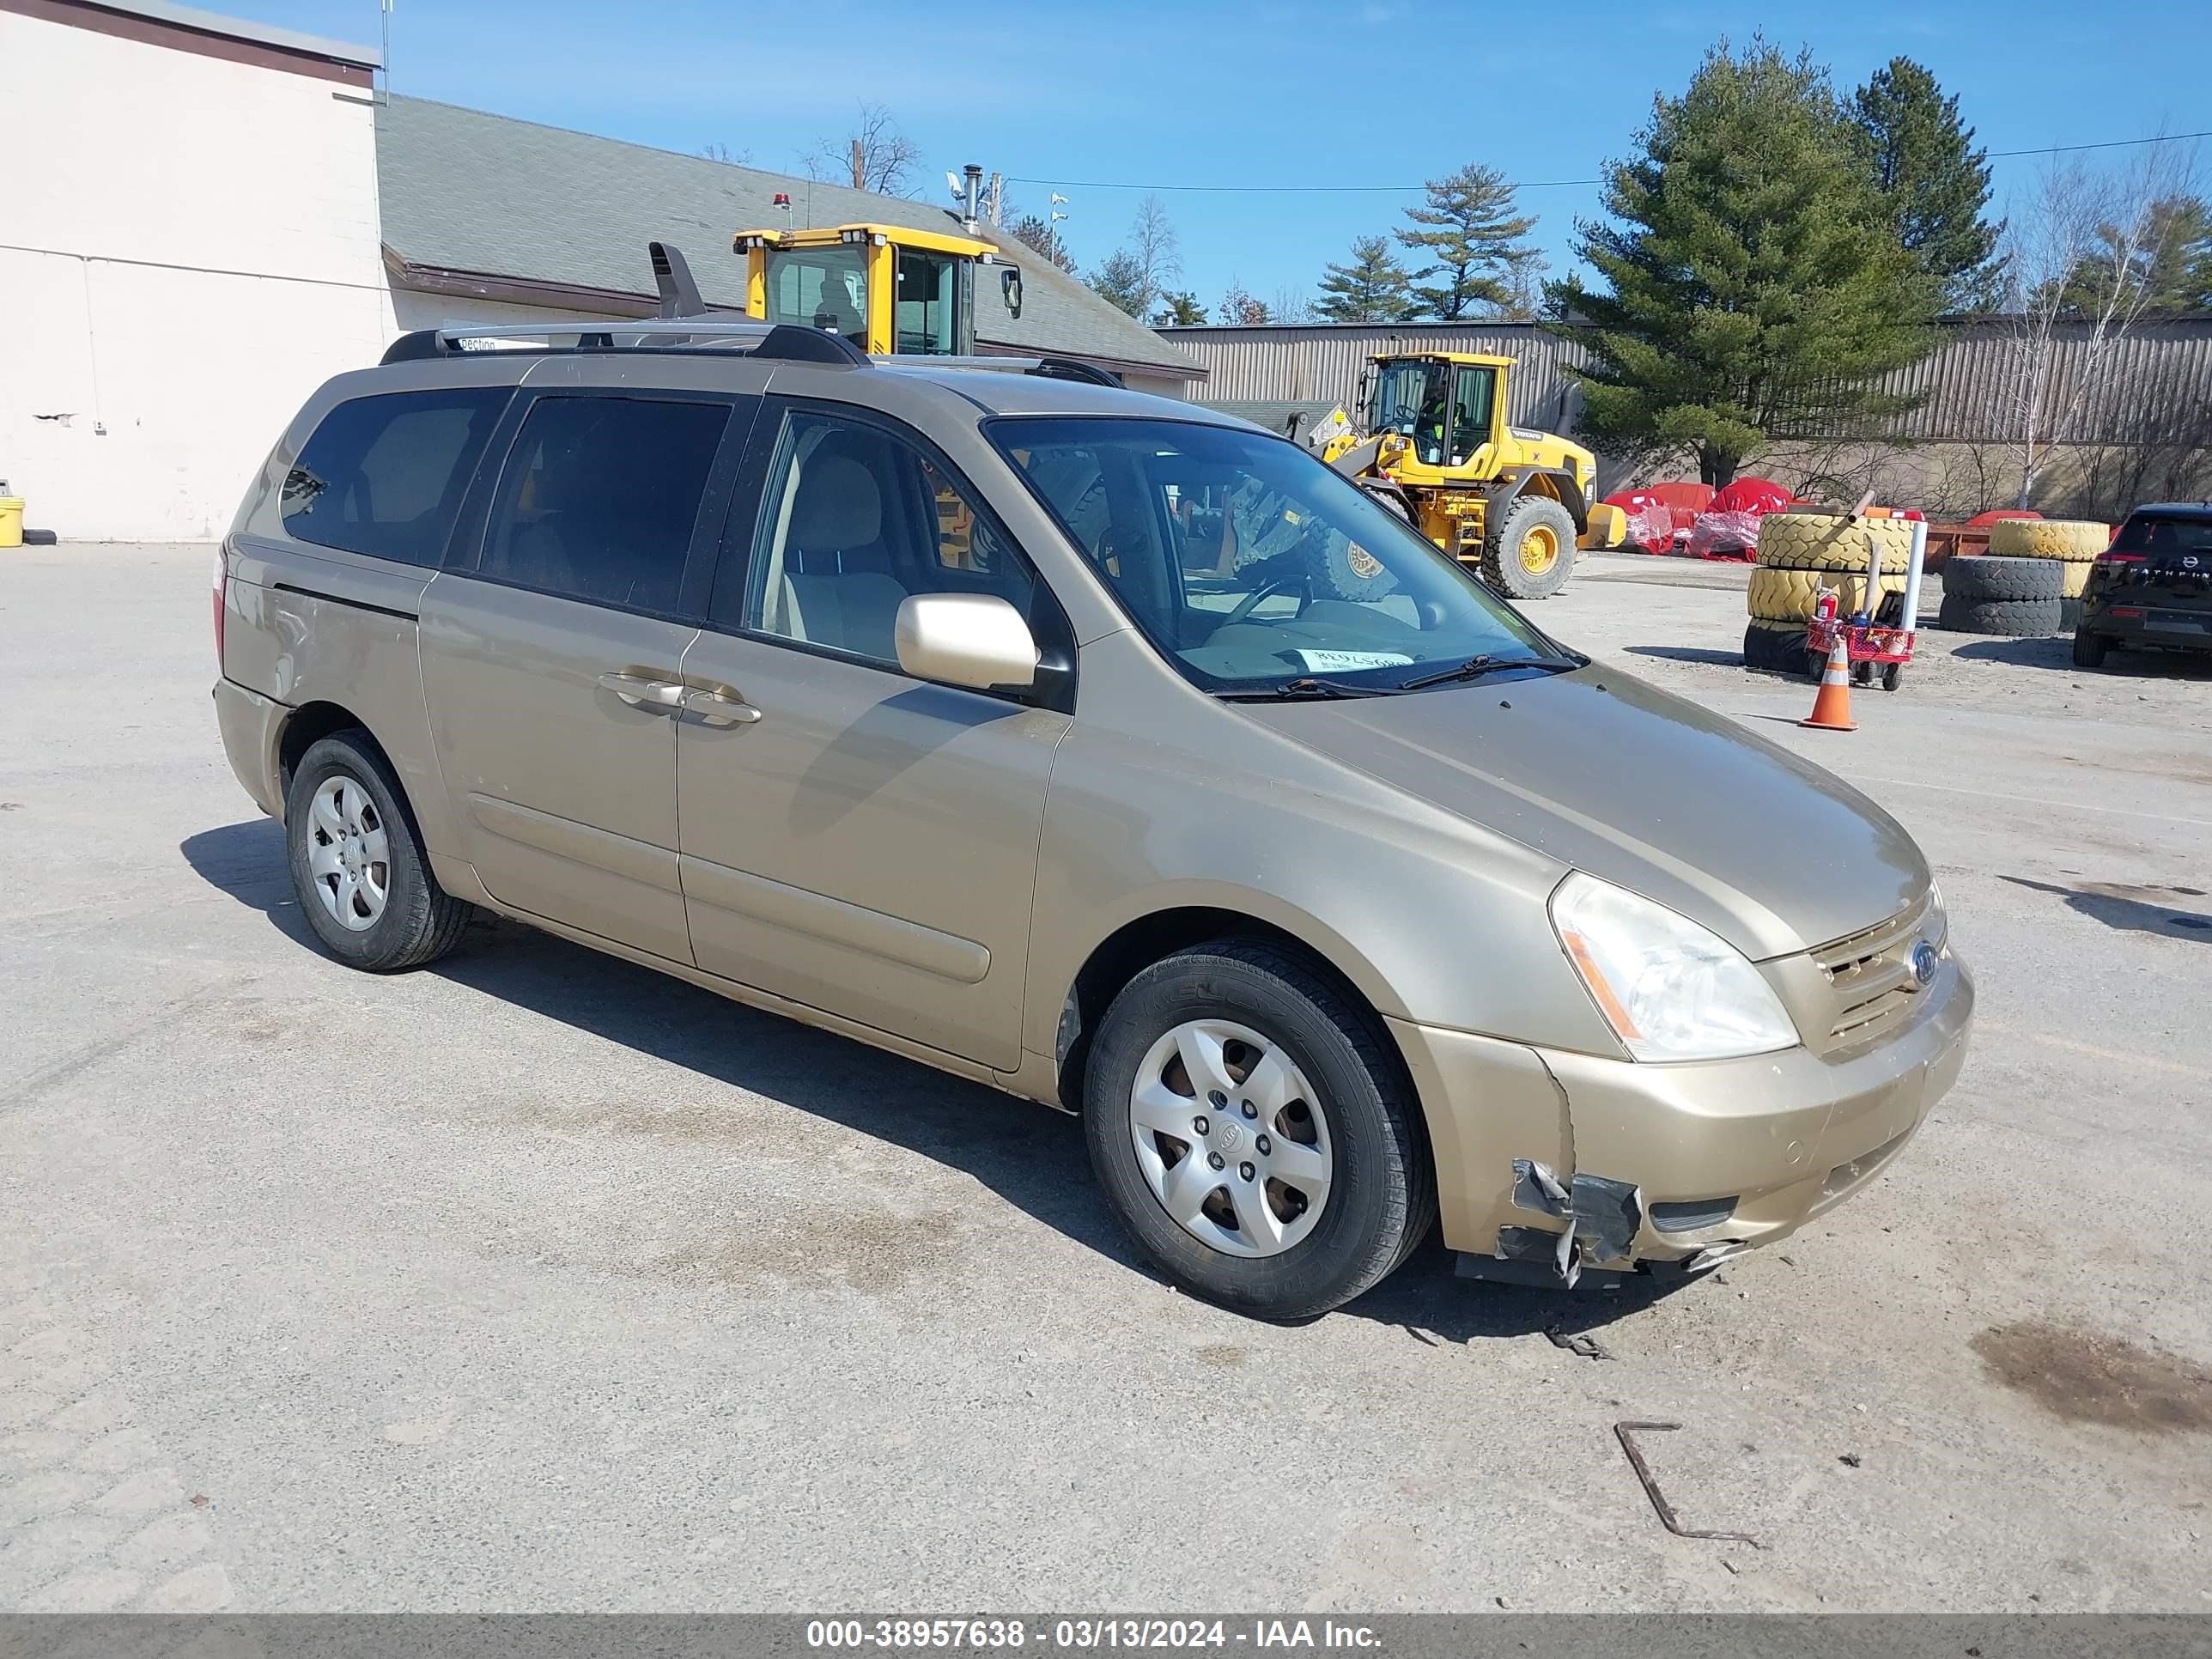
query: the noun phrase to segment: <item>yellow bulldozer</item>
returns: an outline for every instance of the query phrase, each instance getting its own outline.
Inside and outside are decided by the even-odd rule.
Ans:
[[[1444,551],[1478,568],[1486,580],[1511,599],[1534,599],[1554,593],[1568,580],[1595,496],[1595,459],[1589,450],[1554,434],[1513,427],[1505,420],[1512,358],[1434,350],[1375,356],[1362,378],[1357,421],[1340,408],[1302,435],[1323,459],[1393,507]]]

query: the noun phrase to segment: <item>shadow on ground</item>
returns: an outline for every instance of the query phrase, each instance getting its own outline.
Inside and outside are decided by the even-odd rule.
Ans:
[[[1098,1254],[1157,1279],[1111,1215],[1094,1183],[1078,1120],[813,1028],[749,1008],[687,983],[507,921],[487,918],[472,926],[459,950],[423,971],[921,1156],[971,1176],[1001,1199]],[[1406,1330],[1427,1343],[1589,1331],[1655,1302],[1676,1283],[1631,1279],[1623,1288],[1555,1293],[1457,1279],[1454,1256],[1434,1236],[1397,1274],[1343,1311]],[[210,884],[264,914],[307,949],[316,946],[292,894],[281,827],[264,818],[201,832],[180,844],[185,860]]]
[[[1741,651],[1659,645],[1625,647],[1628,654],[1692,663],[1732,666],[1745,666]]]
[[[2212,914],[2183,909],[2159,901],[2160,894],[2195,900],[2206,896],[2203,890],[2142,884],[2092,883],[2074,889],[2016,876],[2002,875],[1998,878],[2009,884],[2062,897],[2069,908],[2115,930],[2139,932],[2165,938],[2212,942]]]
[[[2212,652],[2185,652],[2117,647],[2109,651],[2100,669],[2085,669],[2073,663],[2071,635],[2029,638],[1984,638],[1959,646],[1951,654],[1960,659],[1997,662],[2067,672],[2075,676],[2212,680]]]

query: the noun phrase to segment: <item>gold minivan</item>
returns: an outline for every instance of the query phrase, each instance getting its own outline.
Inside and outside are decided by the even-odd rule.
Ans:
[[[371,972],[416,967],[453,948],[477,908],[1080,1115],[1103,1190],[1139,1245],[1179,1285],[1254,1316],[1304,1318],[1357,1296],[1396,1267],[1437,1224],[1469,1275],[1569,1285],[1586,1270],[1692,1272],[1788,1234],[1867,1182],[1906,1142],[1961,1066],[1973,997],[1924,858],[1891,817],[1818,766],[1551,639],[1373,499],[1292,444],[1224,416],[1121,390],[1054,361],[873,362],[837,338],[785,325],[599,323],[486,341],[483,328],[416,333],[310,398],[250,489],[214,571],[220,729],[240,781],[284,826],[301,908],[331,954]]]

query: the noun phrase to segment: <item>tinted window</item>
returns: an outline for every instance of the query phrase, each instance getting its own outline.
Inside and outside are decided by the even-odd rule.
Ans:
[[[2112,544],[2112,550],[2149,553],[2166,552],[2212,552],[2212,518],[2167,518],[2138,514],[2127,520]]]
[[[593,395],[539,398],[524,421],[506,467],[487,534],[479,574],[565,597],[655,611],[676,609],[684,562],[712,465],[729,419],[729,405]]]
[[[763,500],[762,529],[750,572],[743,626],[797,641],[822,646],[896,666],[895,623],[899,605],[910,593],[957,592],[994,594],[1029,614],[1033,578],[989,520],[977,511],[969,490],[929,453],[881,428],[825,415],[801,411],[785,421]]]
[[[512,392],[500,387],[386,394],[351,400],[334,407],[312,434],[282,487],[281,511],[288,534],[319,545],[424,566],[439,563],[469,480]]]

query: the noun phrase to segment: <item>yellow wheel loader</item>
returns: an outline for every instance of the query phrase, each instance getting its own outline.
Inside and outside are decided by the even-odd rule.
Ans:
[[[1005,261],[997,245],[979,237],[878,223],[857,223],[804,230],[741,230],[733,236],[733,248],[748,260],[748,314],[753,318],[836,331],[869,356],[972,356],[979,270],[1000,289],[994,301],[1018,317],[1022,301],[1019,268]]]
[[[1512,359],[1485,355],[1430,352],[1374,357],[1362,380],[1358,423],[1339,409],[1304,435],[1323,459],[1391,505],[1444,551],[1478,568],[1485,580],[1509,597],[1525,600],[1548,597],[1568,580],[1595,490],[1595,459],[1590,451],[1557,435],[1511,427],[1504,419]]]

